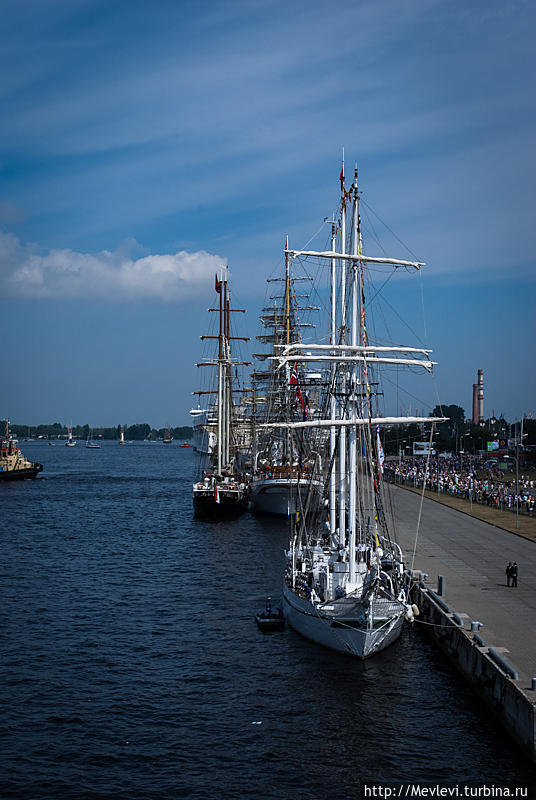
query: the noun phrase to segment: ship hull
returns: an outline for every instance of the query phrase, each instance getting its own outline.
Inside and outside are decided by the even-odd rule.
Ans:
[[[0,470],[0,482],[17,480],[32,479],[36,477],[38,473],[42,471],[43,465],[35,463],[30,467],[22,469],[8,470]]]
[[[213,492],[200,494],[194,492],[193,503],[195,516],[199,518],[212,520],[236,518],[245,512],[248,506],[248,500],[244,493],[238,495],[234,494],[228,494],[223,491],[219,491],[219,501],[217,503]]]
[[[335,651],[363,659],[369,657],[386,648],[398,639],[402,630],[405,616],[403,610],[379,628],[368,629],[358,627],[352,622],[339,622],[333,617],[321,611],[311,600],[299,597],[285,584],[283,591],[283,613],[289,625],[297,632],[306,638],[318,644]]]
[[[252,510],[258,513],[282,517],[289,517],[297,511],[296,499],[297,481],[293,480],[275,478],[255,481],[252,486],[251,500]],[[310,510],[316,511],[320,501],[324,485],[319,481],[314,481],[312,488],[313,495]],[[309,479],[301,479],[300,488],[305,496],[309,483]]]

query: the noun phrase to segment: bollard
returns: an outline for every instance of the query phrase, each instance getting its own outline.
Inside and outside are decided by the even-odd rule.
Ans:
[[[440,596],[445,596],[446,585],[446,581],[445,576],[441,575],[439,575],[437,584],[438,586],[437,590],[437,594]]]
[[[472,632],[478,632],[483,625],[483,623],[478,621],[472,621],[471,624],[471,628],[470,628]]]
[[[536,691],[536,677],[533,677],[531,683],[531,687],[533,691]]]

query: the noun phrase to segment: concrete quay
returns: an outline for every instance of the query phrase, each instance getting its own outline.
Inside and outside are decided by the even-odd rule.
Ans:
[[[417,619],[430,624],[421,626],[434,639],[476,692],[532,759],[536,761],[536,691],[532,689],[532,678],[536,678],[536,543],[424,498],[419,534],[413,569],[428,574],[424,588],[415,585],[415,599],[423,614]],[[411,566],[421,496],[413,492],[391,485],[392,508],[397,539],[402,548],[407,566]],[[518,588],[506,587],[505,567],[509,561],[516,561],[519,569]],[[439,575],[445,577],[445,591],[438,601],[428,589],[437,593]],[[470,629],[474,620],[484,625],[476,636]],[[501,659],[514,671],[509,675]],[[442,606],[447,603],[449,612]]]

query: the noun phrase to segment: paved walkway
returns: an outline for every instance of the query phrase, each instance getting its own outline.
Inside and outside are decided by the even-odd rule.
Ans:
[[[461,616],[466,615],[466,629],[472,619],[485,623],[480,633],[487,645],[496,648],[510,664],[519,671],[520,678],[519,685],[524,689],[530,688],[532,677],[536,677],[536,543],[424,498],[414,569],[428,573],[428,585],[436,591],[438,575],[444,575],[446,580],[445,601]],[[391,491],[396,537],[410,567],[420,502],[420,495],[391,485]],[[518,588],[506,587],[505,568],[509,561],[517,561],[519,571]]]

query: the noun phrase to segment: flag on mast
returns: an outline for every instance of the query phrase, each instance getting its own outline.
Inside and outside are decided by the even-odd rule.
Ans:
[[[379,424],[376,428],[377,438],[377,445],[379,464],[379,469],[381,474],[383,474],[384,453],[380,438],[380,427]]]

